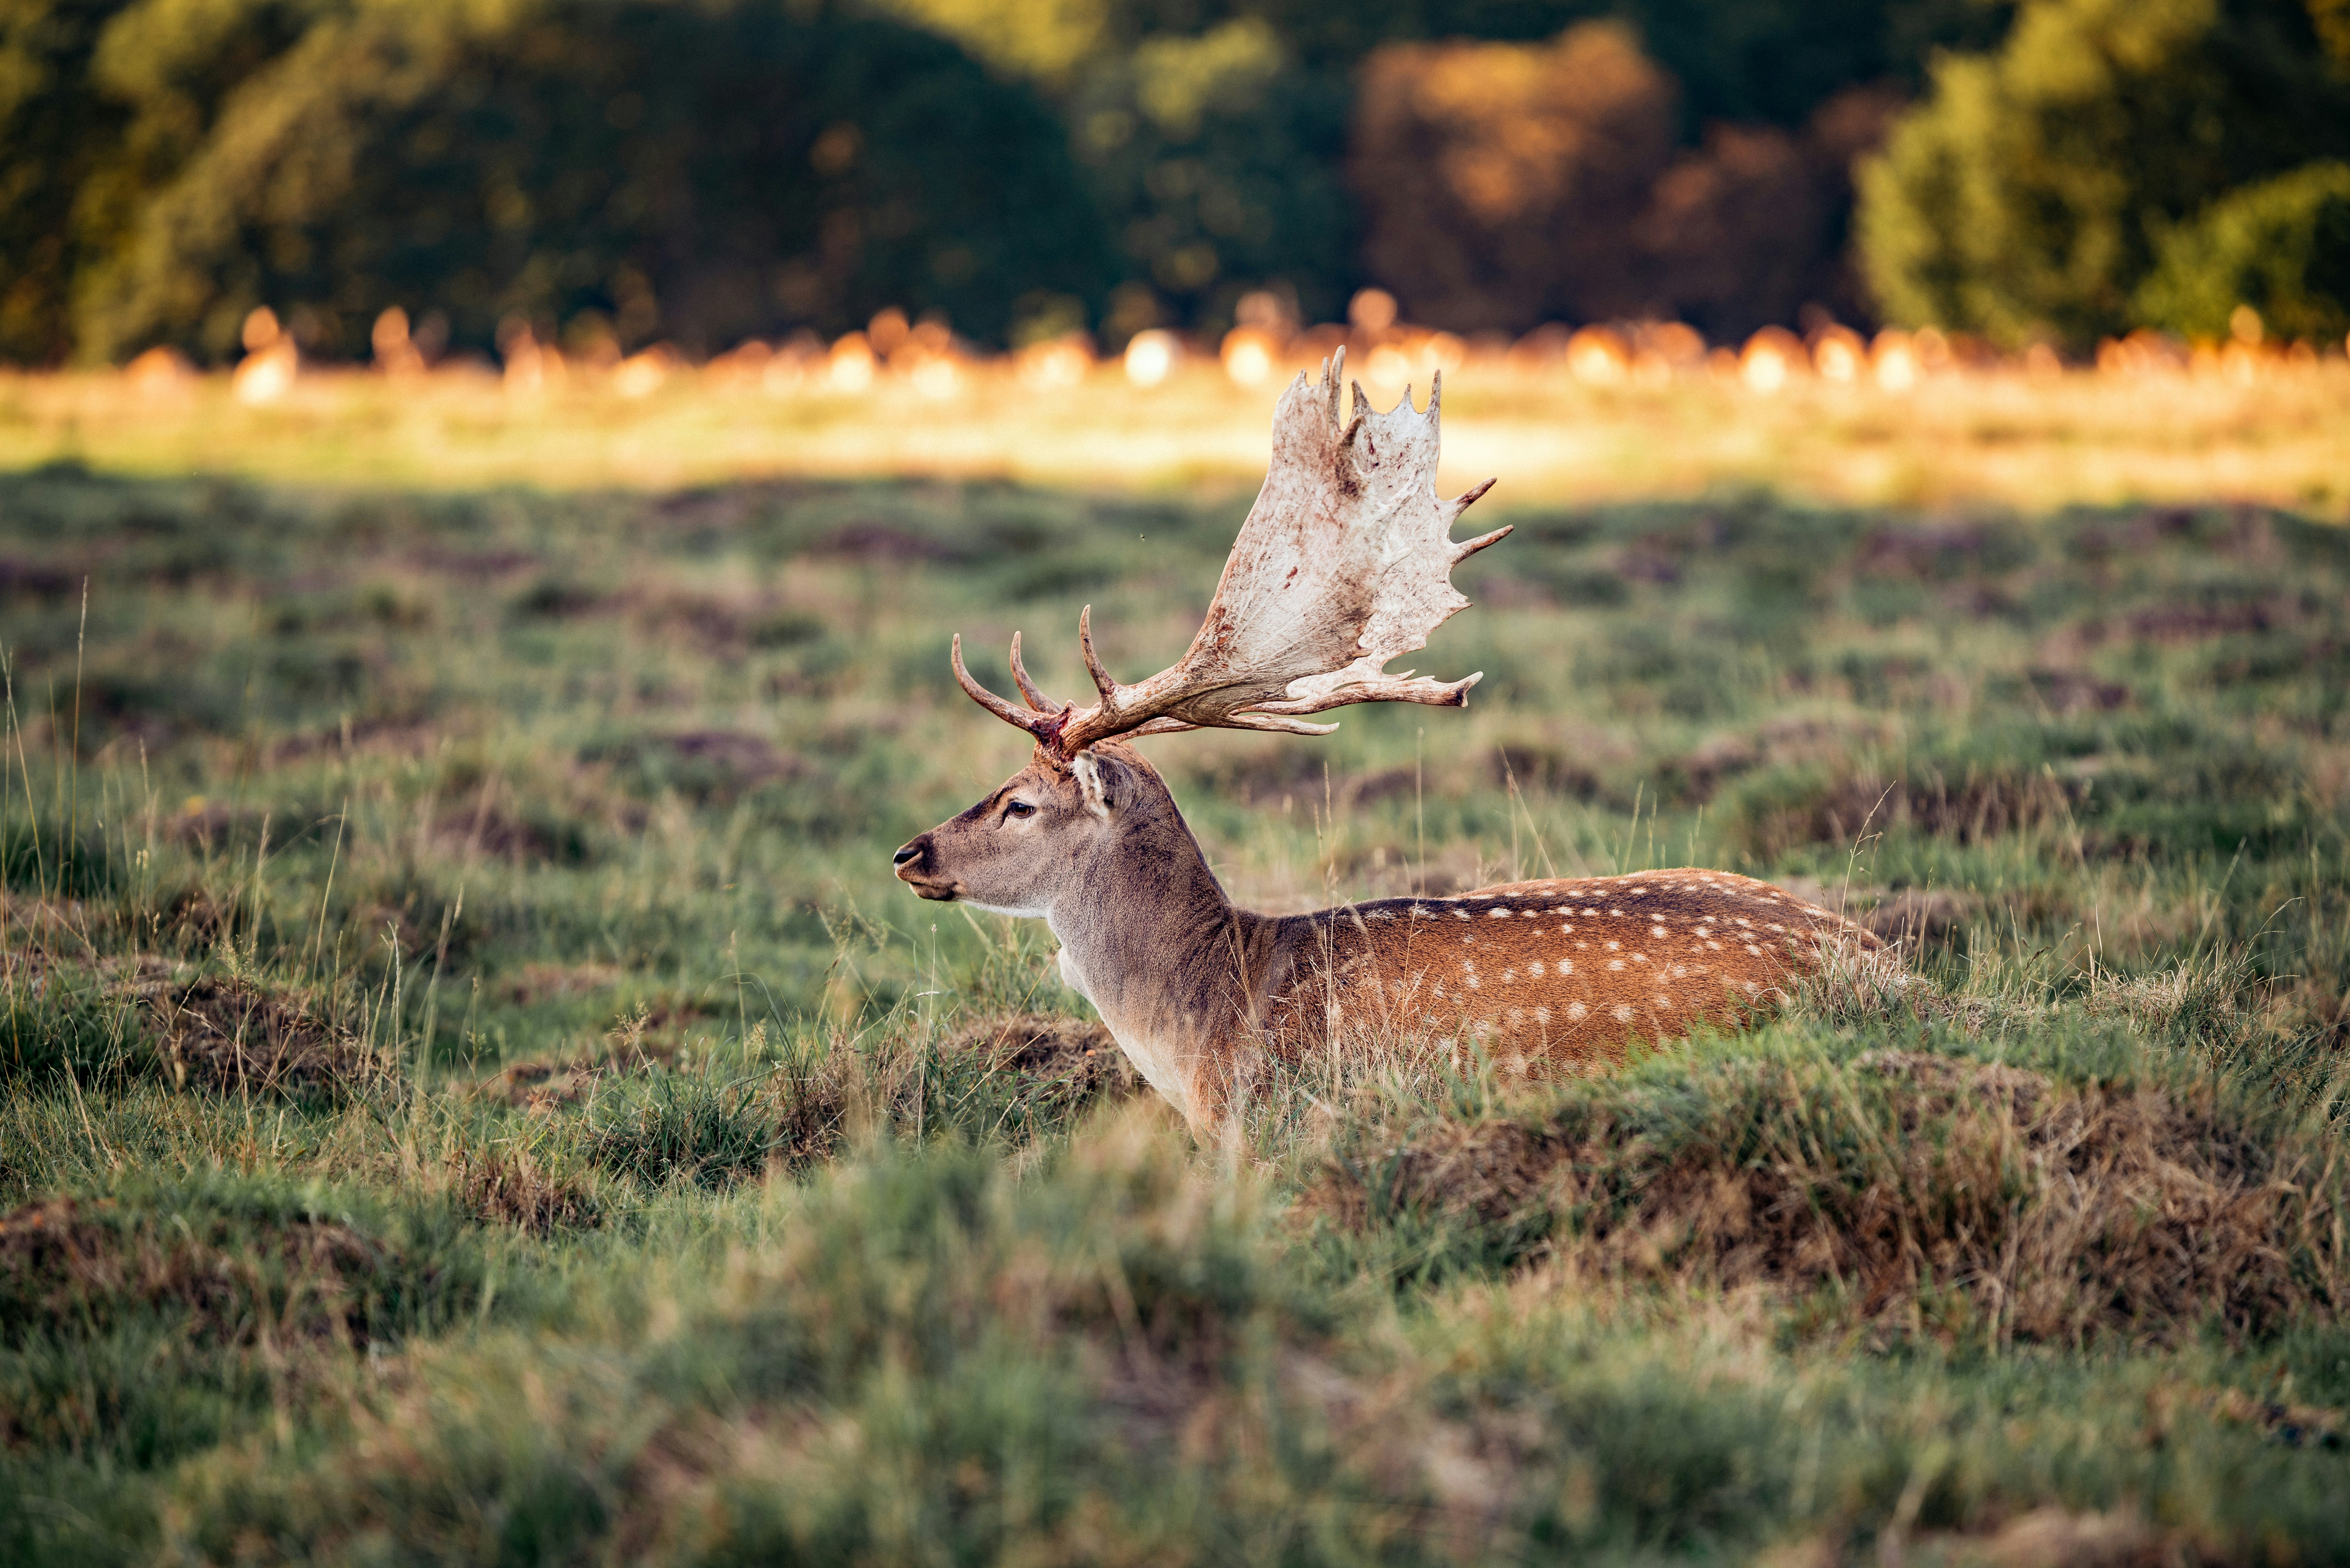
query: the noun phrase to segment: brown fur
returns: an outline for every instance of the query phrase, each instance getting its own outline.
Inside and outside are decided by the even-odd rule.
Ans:
[[[1097,1008],[1134,1064],[1203,1137],[1221,1121],[1236,1066],[1256,1050],[1301,1058],[1353,1042],[1471,1041],[1511,1071],[1583,1070],[1620,1061],[1630,1040],[1678,1038],[1700,1023],[1733,1028],[1781,997],[1787,978],[1812,971],[1830,947],[1875,951],[1878,939],[1775,888],[1735,874],[1689,868],[1613,877],[1510,883],[1446,898],[1391,899],[1280,918],[1239,909],[1226,898],[1158,773],[1128,745],[1107,742],[1068,762],[1040,746],[1028,766],[984,801],[899,849],[897,874],[920,895],[1046,919],[1063,944],[1062,972]]]

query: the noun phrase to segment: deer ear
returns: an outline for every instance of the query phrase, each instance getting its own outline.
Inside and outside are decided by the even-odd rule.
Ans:
[[[1118,806],[1125,781],[1120,767],[1115,762],[1099,758],[1090,752],[1083,752],[1071,761],[1072,772],[1078,784],[1086,809],[1101,821],[1109,821]]]

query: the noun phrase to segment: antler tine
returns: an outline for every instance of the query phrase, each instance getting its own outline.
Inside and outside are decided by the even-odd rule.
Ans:
[[[1030,678],[1024,667],[1022,655],[1022,634],[1015,630],[1012,639],[1010,652],[1010,668],[1015,682],[1031,709],[1049,716],[1055,715],[1066,710],[1071,705],[1055,701],[1042,692]]]
[[[951,663],[959,684],[973,701],[1003,721],[1041,738],[1052,729],[1055,718],[1024,711],[991,691],[970,674],[961,653],[960,633],[953,635],[951,646]]]
[[[1080,642],[1082,654],[1090,675],[1105,704],[1114,704],[1118,684],[1107,670],[1098,656],[1090,635],[1090,605],[1080,610]]]
[[[1413,678],[1408,670],[1401,676],[1358,680],[1321,694],[1289,700],[1261,702],[1235,719],[1253,718],[1259,715],[1294,716],[1326,711],[1340,707],[1379,701],[1403,701],[1435,706],[1467,707],[1469,691],[1482,680],[1482,670],[1453,682],[1440,682],[1429,678]],[[1313,732],[1325,732],[1337,726],[1306,726]]]
[[[1513,531],[1513,525],[1506,525],[1457,545],[1451,559],[1456,564],[1497,543]]]

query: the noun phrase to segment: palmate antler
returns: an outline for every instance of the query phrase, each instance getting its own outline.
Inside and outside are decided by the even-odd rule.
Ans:
[[[1470,603],[1449,581],[1451,566],[1509,534],[1506,526],[1459,545],[1449,537],[1452,522],[1492,484],[1491,479],[1450,503],[1436,497],[1440,379],[1432,385],[1425,412],[1413,410],[1409,393],[1388,413],[1373,412],[1358,382],[1353,386],[1353,417],[1339,422],[1344,349],[1326,363],[1318,388],[1298,376],[1275,410],[1269,477],[1238,536],[1202,627],[1179,664],[1137,685],[1119,684],[1104,668],[1091,642],[1089,606],[1080,619],[1080,647],[1100,698],[1087,709],[1051,701],[1029,680],[1014,634],[1010,664],[1027,710],[999,698],[969,675],[955,637],[951,656],[956,678],[972,700],[1066,758],[1102,740],[1213,727],[1318,734],[1335,728],[1302,717],[1356,703],[1397,701],[1460,707],[1482,672],[1451,682],[1386,673],[1388,660],[1424,647],[1434,628]]]

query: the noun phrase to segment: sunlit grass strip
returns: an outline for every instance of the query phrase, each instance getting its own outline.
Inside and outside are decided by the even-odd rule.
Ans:
[[[635,398],[604,379],[515,393],[484,369],[400,379],[351,371],[303,375],[275,402],[238,402],[225,375],[142,383],[114,372],[0,378],[0,468],[69,460],[134,472],[218,472],[323,484],[674,488],[743,478],[931,476],[1143,489],[1204,482],[1243,489],[1261,476],[1274,385],[1243,389],[1204,364],[1143,389],[1107,368],[1071,386],[1025,385],[1007,372],[972,371],[939,397],[911,379],[886,378],[856,394],[801,386],[777,397],[752,383],[682,369]],[[1656,386],[1589,387],[1565,372],[1472,361],[1450,376],[1444,483],[1456,490],[1497,474],[1510,500],[1586,501],[1762,486],[1822,500],[1873,505],[1993,502],[2037,510],[2074,504],[2243,500],[2343,517],[2350,507],[2350,361],[2277,362],[2241,374],[1949,372],[1902,389],[1802,377],[1764,394],[1738,380],[1697,374]],[[1401,395],[1400,381],[1367,386],[1382,404]]]

